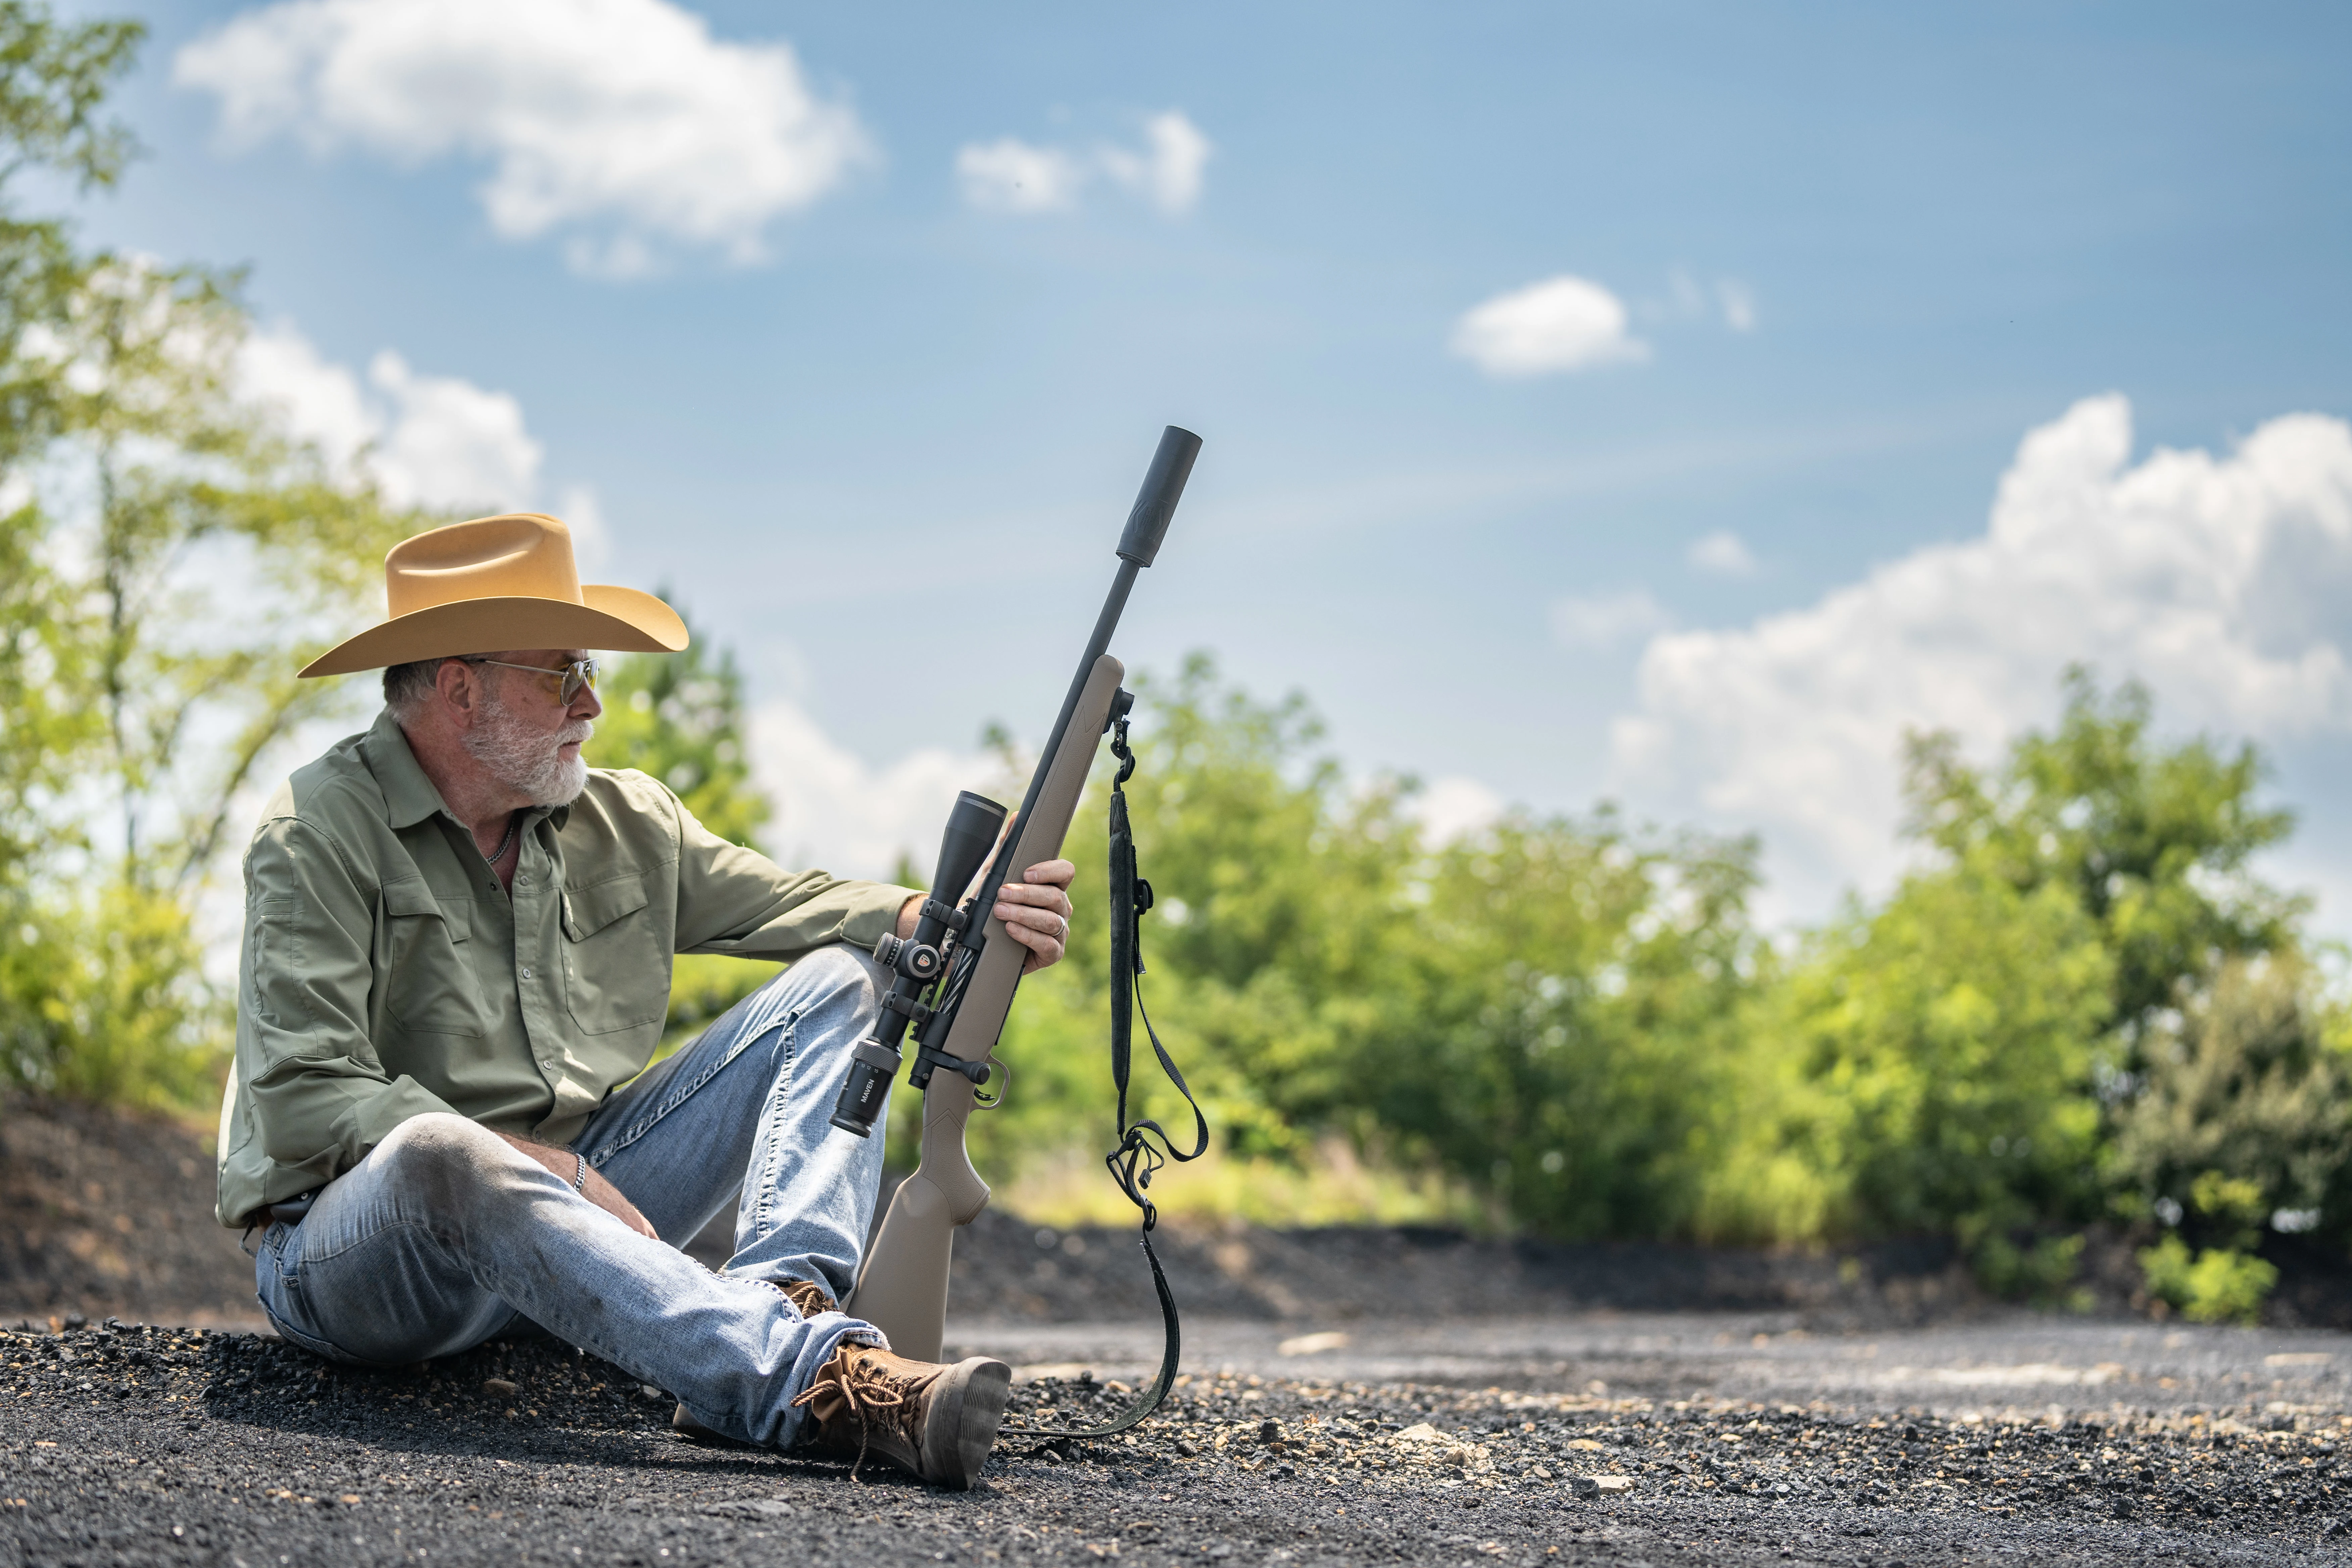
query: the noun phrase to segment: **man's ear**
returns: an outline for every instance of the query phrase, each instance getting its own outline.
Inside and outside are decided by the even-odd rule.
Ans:
[[[482,693],[479,669],[455,658],[444,660],[436,672],[436,688],[437,695],[449,710],[452,718],[461,726],[469,726],[478,715]]]

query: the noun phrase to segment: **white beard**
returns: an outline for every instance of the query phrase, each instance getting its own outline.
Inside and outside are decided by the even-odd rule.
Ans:
[[[568,722],[551,735],[508,708],[495,692],[488,692],[481,722],[463,735],[462,745],[497,781],[527,796],[535,805],[567,805],[584,790],[589,767],[578,753],[566,761],[558,748],[571,742],[585,742],[593,732],[593,722],[583,720]]]

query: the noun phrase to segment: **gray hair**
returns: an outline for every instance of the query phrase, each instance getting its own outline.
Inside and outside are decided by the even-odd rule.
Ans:
[[[438,669],[449,659],[437,658],[386,667],[383,676],[384,703],[397,714],[405,716],[436,690]]]

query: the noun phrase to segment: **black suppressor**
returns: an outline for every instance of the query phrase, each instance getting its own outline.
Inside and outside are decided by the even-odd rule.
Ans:
[[[899,1046],[909,1025],[926,1020],[931,1012],[922,1000],[943,971],[941,946],[950,932],[961,932],[987,920],[987,910],[977,908],[978,896],[960,910],[954,905],[984,864],[1000,834],[1007,814],[1004,805],[969,791],[960,793],[944,832],[932,889],[910,939],[887,934],[877,943],[874,957],[895,976],[873,1034],[858,1045],[830,1124],[860,1137],[868,1136],[887,1100],[887,1090],[902,1059]]]

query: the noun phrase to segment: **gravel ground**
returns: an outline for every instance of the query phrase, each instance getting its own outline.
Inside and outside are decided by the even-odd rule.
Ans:
[[[0,1563],[866,1563],[887,1558],[965,1563],[1654,1563],[2263,1562],[2352,1559],[2352,1420],[2331,1400],[2027,1415],[1779,1402],[1193,1374],[1169,1414],[1129,1440],[1053,1447],[1004,1441],[981,1490],[940,1494],[885,1471],[854,1483],[841,1467],[679,1441],[665,1429],[669,1401],[607,1364],[546,1342],[499,1345],[401,1373],[359,1373],[328,1367],[276,1340],[239,1333],[104,1326],[0,1338]],[[1111,1406],[1118,1385],[1034,1371],[1015,1392],[1014,1421],[1064,1418]]]

